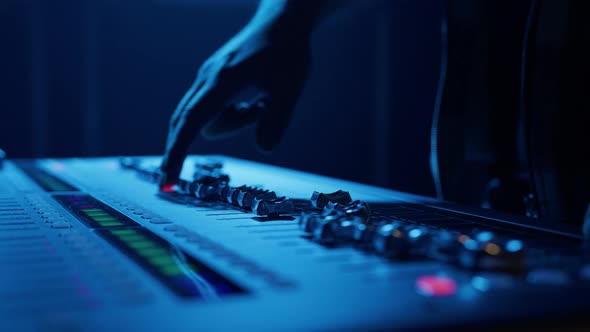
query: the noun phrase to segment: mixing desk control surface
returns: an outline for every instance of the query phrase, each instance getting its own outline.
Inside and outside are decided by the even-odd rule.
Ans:
[[[2,330],[119,330],[172,331],[217,330],[356,330],[421,329],[487,326],[491,324],[580,324],[590,306],[590,259],[578,229],[545,225],[535,220],[467,208],[412,195],[230,158],[217,156],[195,156],[188,159],[180,181],[159,186],[158,157],[6,161],[0,171],[0,313]]]

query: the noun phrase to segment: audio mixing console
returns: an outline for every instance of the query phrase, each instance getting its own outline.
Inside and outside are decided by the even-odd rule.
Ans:
[[[561,225],[544,224],[537,220],[466,207],[399,192],[221,156],[192,156],[186,161],[180,181],[159,187],[158,157],[65,159],[5,161],[0,171],[0,325],[1,331],[185,331],[208,330],[266,331],[379,330],[421,330],[499,326],[588,326],[585,316],[590,308],[590,259],[579,229]]]

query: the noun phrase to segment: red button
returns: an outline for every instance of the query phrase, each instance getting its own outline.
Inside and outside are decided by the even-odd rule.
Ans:
[[[438,297],[442,297],[451,296],[455,294],[457,289],[457,283],[452,279],[447,277],[432,275],[428,275],[426,276],[422,276],[417,279],[416,284],[417,290],[421,293],[428,296]]]
[[[160,191],[167,193],[171,193],[175,192],[175,188],[176,182],[170,182],[165,184],[161,186],[160,187]]]

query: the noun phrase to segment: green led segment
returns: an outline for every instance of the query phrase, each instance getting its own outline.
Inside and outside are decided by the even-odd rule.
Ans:
[[[136,228],[104,229],[97,230],[97,234],[108,240],[112,244],[117,247],[142,267],[179,295],[183,297],[202,297],[200,286],[200,282],[195,281],[194,275],[198,276],[199,280],[203,280],[216,290],[217,294],[221,295],[245,292],[241,288],[195,259],[173,247],[164,239],[144,228],[138,227]]]
[[[114,209],[91,196],[87,195],[55,195],[54,198],[61,204],[77,216],[91,228],[107,228],[130,227],[135,227],[139,226],[136,222]]]
[[[154,265],[159,266],[176,265],[176,261],[169,255],[165,255],[163,256],[157,256],[149,258],[150,263]]]
[[[99,225],[103,227],[120,227],[125,225],[119,222],[99,222]]]
[[[78,189],[70,185],[64,181],[44,170],[40,168],[32,162],[24,161],[17,164],[27,175],[47,192],[65,192],[78,191]]]
[[[135,230],[131,229],[126,229],[124,230],[115,230],[109,231],[113,234],[118,236],[121,235],[130,235],[137,234],[137,232]]]
[[[146,239],[140,235],[132,234],[128,235],[118,235],[118,238],[128,243],[133,242],[142,241]]]
[[[81,209],[81,211],[88,214],[89,213],[103,213],[104,211],[104,210],[96,208],[92,208],[90,209]]]
[[[173,255],[167,245],[163,245],[161,241],[156,241],[153,237],[144,235],[142,230],[138,229],[128,229],[124,230],[114,230],[110,232],[128,248],[132,250],[148,264],[160,273],[167,276],[175,276],[183,274],[181,268],[177,266],[178,262]]]
[[[111,215],[105,212],[84,212],[89,216],[94,218],[101,217],[106,217]]]
[[[171,277],[182,275],[183,275],[183,273],[181,269],[178,266],[174,265],[167,265],[169,266],[165,266],[161,267],[161,272],[165,275]]]
[[[131,242],[126,244],[130,245],[128,246],[134,249],[142,249],[158,247],[156,246],[158,245],[153,242],[149,241],[138,241],[136,242]]]
[[[141,256],[146,258],[160,256],[169,255],[169,251],[170,250],[159,247],[157,248],[148,248],[138,249],[136,252]]]
[[[94,216],[90,216],[92,219],[99,222],[104,221],[117,221],[117,219],[116,218],[109,215],[105,216],[102,216],[98,217]]]

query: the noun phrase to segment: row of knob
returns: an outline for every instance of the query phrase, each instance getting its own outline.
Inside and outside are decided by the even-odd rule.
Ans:
[[[295,210],[293,202],[285,197],[278,197],[275,192],[249,186],[231,187],[226,182],[210,179],[195,181],[190,182],[182,180],[178,181],[177,186],[177,193],[193,196],[198,199],[208,201],[215,201],[225,203],[237,208],[253,212],[261,216],[277,216],[281,215],[292,214]]]
[[[327,202],[320,213],[303,213],[299,221],[300,229],[315,241],[327,245],[352,244],[364,250],[372,251],[379,255],[392,259],[406,259],[414,257],[426,257],[458,265],[466,269],[498,271],[519,273],[524,271],[526,267],[526,258],[523,244],[520,240],[512,239],[505,239],[487,231],[464,234],[446,230],[442,230],[401,221],[377,222],[371,220],[370,216],[371,212],[367,202],[355,201],[346,204]]]
[[[300,229],[315,241],[325,245],[352,244],[390,259],[408,259],[414,257],[426,257],[454,264],[468,269],[513,272],[523,272],[526,267],[526,258],[523,243],[519,240],[501,238],[488,231],[465,234],[399,221],[379,222],[371,219],[371,210],[368,204],[362,201],[353,201],[349,193],[344,191],[339,191],[332,193],[314,192],[310,200],[312,212],[304,212],[299,221]],[[278,197],[275,192],[247,186],[235,187],[228,186],[229,176],[222,173],[222,165],[218,163],[207,164],[200,163],[195,166],[194,181],[179,180],[175,186],[175,193],[189,195],[201,200],[222,202],[240,209],[250,211],[262,216],[276,216],[294,213],[295,209],[293,202],[285,197]],[[121,163],[122,167],[136,170],[141,178],[156,183],[160,181],[159,169],[147,169],[128,161]]]
[[[179,180],[170,188],[164,188],[168,191],[173,191],[178,194],[188,195],[204,201],[221,202],[243,210],[251,211],[261,216],[277,216],[290,214],[294,213],[295,209],[293,202],[285,197],[280,197],[274,192],[254,187],[247,186],[233,187],[229,186],[229,176],[222,172],[223,164],[210,161],[209,163],[197,163],[194,168],[193,181]],[[147,168],[142,166],[137,160],[129,158],[124,158],[120,160],[120,164],[123,169],[127,169],[134,170],[140,178],[153,183],[159,183],[161,179],[161,173],[157,167]]]

